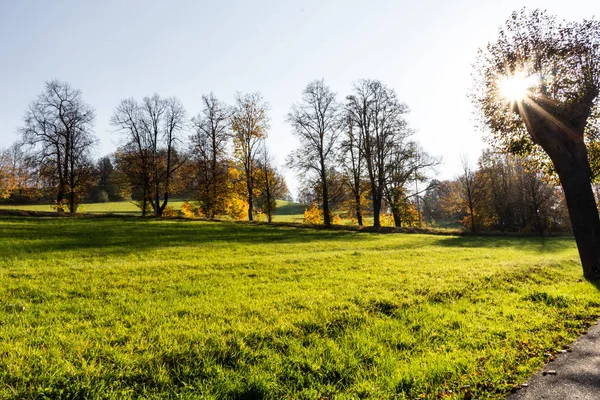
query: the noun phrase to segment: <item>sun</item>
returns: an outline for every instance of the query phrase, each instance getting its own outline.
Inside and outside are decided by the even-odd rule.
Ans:
[[[500,95],[505,99],[511,102],[521,102],[531,96],[531,89],[539,84],[539,79],[536,74],[530,75],[522,71],[518,71],[511,75],[499,78],[498,83],[497,83]]]

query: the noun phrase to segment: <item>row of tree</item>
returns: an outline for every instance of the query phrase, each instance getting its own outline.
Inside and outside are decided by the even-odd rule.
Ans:
[[[117,107],[110,122],[120,136],[121,144],[112,156],[94,162],[91,151],[97,141],[92,130],[95,116],[92,107],[83,102],[80,91],[63,82],[47,82],[44,92],[30,106],[25,117],[21,140],[2,152],[0,159],[0,196],[20,201],[52,195],[58,211],[75,213],[80,203],[87,199],[118,200],[124,198],[134,198],[144,215],[150,212],[157,216],[163,215],[173,194],[194,193],[199,205],[199,214],[210,218],[229,212],[239,218],[242,213],[252,220],[256,212],[264,212],[270,220],[275,207],[275,199],[286,197],[288,192],[284,179],[275,166],[264,141],[269,128],[268,105],[259,93],[237,95],[235,107],[219,101],[213,94],[202,96],[202,108],[197,116],[189,120],[180,101],[175,98],[163,98],[156,94],[140,100],[124,99]]]
[[[202,96],[202,110],[190,120],[177,97],[163,98],[156,94],[139,100],[130,98],[122,100],[109,121],[122,141],[112,157],[93,162],[90,151],[97,141],[92,131],[95,116],[93,108],[84,102],[80,91],[63,82],[47,82],[44,92],[30,106],[25,117],[21,141],[5,153],[6,164],[13,163],[12,183],[3,184],[4,198],[52,193],[58,211],[76,212],[79,203],[86,199],[135,198],[143,216],[150,212],[162,217],[174,193],[195,193],[201,215],[212,218],[225,213],[239,214],[241,208],[250,221],[257,212],[264,212],[270,221],[277,199],[287,195],[287,187],[265,144],[269,128],[269,106],[259,93],[237,94],[234,106],[221,102],[212,94]],[[372,214],[375,227],[381,225],[380,214],[390,208],[397,226],[402,224],[401,211],[416,193],[408,188],[408,182],[428,180],[427,172],[440,162],[419,149],[404,118],[409,108],[398,100],[395,91],[376,80],[358,80],[344,102],[338,102],[335,94],[322,80],[310,82],[303,92],[301,102],[293,105],[287,119],[301,146],[288,156],[287,165],[298,170],[306,188],[316,192],[325,225],[331,225],[332,214],[331,202],[340,197],[343,188],[346,192],[344,197],[359,225],[363,224],[363,213]],[[16,175],[16,164],[22,170]]]
[[[304,181],[303,193],[307,199],[319,199],[325,225],[330,225],[332,220],[332,201],[338,210],[341,204],[348,204],[358,224],[362,226],[365,212],[373,216],[373,226],[381,227],[381,214],[387,207],[391,211],[396,226],[402,226],[402,211],[419,191],[408,187],[413,183],[428,181],[428,175],[440,161],[423,152],[411,137],[413,133],[404,118],[408,111],[407,105],[399,101],[394,90],[376,80],[360,80],[355,83],[351,94],[341,103],[337,101],[336,94],[322,80],[311,82],[303,92],[301,102],[293,105],[287,118],[301,146],[288,157],[287,165],[299,171]]]

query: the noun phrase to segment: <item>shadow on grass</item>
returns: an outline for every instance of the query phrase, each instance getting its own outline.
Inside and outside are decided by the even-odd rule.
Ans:
[[[575,244],[573,237],[554,237],[550,238],[537,236],[523,237],[466,236],[458,237],[444,237],[435,242],[435,244],[443,247],[464,248],[486,248],[493,249],[511,247],[517,248],[528,251],[534,251],[542,253],[552,253],[574,248]]]
[[[297,203],[291,203],[291,202],[284,205],[278,206],[275,211],[275,216],[282,216],[293,215],[304,214],[305,211],[308,206]]]
[[[187,220],[164,220],[133,218],[125,216],[68,218],[4,216],[0,218],[0,255],[7,257],[19,257],[56,251],[83,250],[99,250],[108,254],[129,254],[157,248],[184,246],[198,247],[201,252],[203,245],[234,244],[283,244],[308,243],[316,241],[339,241],[360,240],[360,236],[352,232],[286,228],[265,225],[243,224],[224,222],[202,222]]]
[[[298,225],[280,224],[276,225],[223,222],[203,222],[181,219],[168,220],[146,219],[128,216],[90,216],[71,218],[62,218],[54,216],[32,217],[10,215],[0,217],[0,256],[9,257],[25,257],[29,254],[41,254],[49,252],[76,250],[100,251],[107,254],[130,254],[158,248],[186,246],[195,247],[201,252],[202,246],[274,244],[280,245],[329,241],[334,242],[359,242],[366,237],[353,230],[344,230],[314,229],[306,226],[300,230]],[[406,249],[427,246],[492,249],[502,247],[516,247],[533,252],[548,253],[557,252],[574,247],[572,238],[514,237],[438,236],[437,240],[408,241],[400,246]]]

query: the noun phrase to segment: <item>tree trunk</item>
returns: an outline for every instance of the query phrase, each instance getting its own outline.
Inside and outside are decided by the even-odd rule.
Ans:
[[[382,200],[381,197],[377,196],[373,196],[373,207],[374,219],[373,226],[376,227],[380,227],[381,225],[380,220],[381,204]]]
[[[76,195],[73,189],[71,189],[69,193],[69,213],[71,214],[75,214],[77,209],[76,200]]]
[[[252,202],[253,196],[253,191],[251,186],[249,184],[248,186],[248,219],[249,221],[253,221],[253,200]]]
[[[591,184],[591,173],[585,144],[581,141],[579,151],[570,153],[576,157],[562,157],[557,159],[553,158],[553,162],[559,176],[566,200],[571,222],[581,261],[585,278],[591,280],[600,279],[600,219]]]
[[[363,226],[363,221],[361,207],[360,195],[355,195],[355,200],[356,210],[355,210],[357,221],[359,226]]]
[[[59,186],[57,194],[57,201],[56,199],[57,205],[57,213],[58,211],[60,213],[65,211],[60,208],[64,197],[64,185],[61,183],[59,183]]]
[[[402,221],[400,215],[399,209],[395,207],[392,207],[392,213],[394,221],[395,227],[401,227],[401,223]]]
[[[595,280],[600,279],[600,219],[591,184],[592,173],[584,140],[584,134],[585,122],[589,113],[582,112],[577,106],[565,114],[560,114],[556,119],[563,122],[557,125],[552,119],[536,115],[530,119],[528,129],[531,135],[541,146],[551,159],[558,175],[564,192],[572,227],[583,269],[584,277],[589,280]]]
[[[328,197],[328,189],[326,177],[323,173],[322,176],[322,189],[323,187],[322,193],[323,209],[324,225],[328,227],[331,226],[331,222]]]

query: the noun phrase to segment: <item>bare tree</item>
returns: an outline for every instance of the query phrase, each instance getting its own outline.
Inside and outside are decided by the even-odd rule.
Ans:
[[[416,142],[412,141],[406,142],[401,141],[393,146],[394,148],[390,155],[386,171],[387,175],[385,180],[384,197],[391,209],[395,226],[400,227],[402,223],[401,216],[401,208],[409,199],[413,198],[417,204],[417,208],[419,224],[421,220],[420,211],[420,194],[427,191],[427,187],[420,191],[418,188],[418,182],[427,182],[430,178],[429,173],[433,171],[441,162],[439,158],[433,157],[422,150]],[[414,191],[407,186],[412,183],[416,183]]]
[[[472,96],[474,104],[479,108],[482,122],[491,129],[497,145],[508,152],[519,155],[548,155],[551,167],[558,176],[564,191],[585,277],[589,279],[600,279],[600,220],[591,185],[593,175],[588,156],[587,143],[596,142],[598,137],[598,122],[593,110],[598,107],[598,97],[600,90],[600,22],[591,20],[579,23],[559,21],[538,10],[529,13],[523,10],[513,14],[500,31],[496,42],[488,44],[486,49],[481,51],[476,66],[476,86]]]
[[[178,151],[178,147],[185,123],[185,111],[179,100],[173,97],[164,99],[155,93],[152,97],[144,97],[141,104],[132,99],[123,100],[116,110],[111,120],[112,124],[125,135],[125,143],[124,148],[131,154],[136,154],[135,160],[139,173],[135,178],[140,180],[143,193],[142,206],[142,213],[145,214],[146,201],[150,202],[156,216],[161,216],[168,203],[174,172],[184,163]]]
[[[272,155],[269,151],[264,142],[261,147],[257,164],[258,176],[258,187],[260,191],[257,204],[266,215],[269,223],[271,223],[277,206],[276,200],[285,197],[289,191],[282,175],[278,173]]]
[[[359,80],[354,86],[354,93],[348,96],[346,107],[348,112],[362,139],[361,155],[364,160],[370,185],[370,192],[373,205],[374,221],[374,226],[380,227],[380,215],[386,182],[387,170],[389,159],[397,143],[405,139],[410,133],[403,115],[409,111],[407,105],[398,101],[395,91],[387,87],[377,80]]]
[[[480,187],[476,178],[476,171],[471,166],[466,156],[461,156],[462,172],[456,180],[460,183],[461,191],[460,195],[467,210],[468,215],[471,227],[471,232],[475,232],[477,228],[477,225],[475,221],[475,215],[476,205],[480,189]]]
[[[217,213],[224,212],[225,206],[225,198],[227,186],[227,147],[232,137],[231,128],[231,119],[233,112],[232,108],[218,100],[213,93],[202,96],[203,109],[192,121],[196,131],[192,138],[192,155],[197,165],[198,183],[198,198],[203,214],[209,218],[214,218]]]
[[[340,118],[340,108],[336,102],[335,95],[323,80],[317,80],[309,83],[302,93],[302,102],[293,105],[287,116],[287,122],[291,124],[294,135],[300,140],[300,148],[295,151],[288,156],[287,162],[290,167],[298,169],[304,175],[314,173],[317,177],[317,184],[321,190],[320,194],[325,225],[330,227],[331,223],[327,175],[331,166],[336,160],[337,143],[342,130]]]
[[[359,226],[363,226],[363,207],[364,205],[362,200],[365,187],[364,182],[364,161],[361,153],[363,136],[359,134],[351,117],[346,118],[346,127],[345,135],[340,147],[340,163],[344,177],[344,181],[351,193],[353,199],[354,213]]]
[[[234,133],[234,157],[241,166],[243,170],[243,179],[245,183],[248,208],[248,220],[252,222],[254,209],[253,209],[255,178],[255,166],[261,141],[265,139],[269,128],[269,119],[268,114],[269,106],[260,93],[255,93],[242,95],[238,93],[236,97],[236,107],[232,119],[232,129]]]
[[[28,145],[38,163],[40,173],[55,186],[57,210],[62,211],[64,203],[69,209],[70,213],[75,213],[82,196],[87,192],[87,187],[91,181],[91,161],[90,152],[92,147],[96,142],[92,129],[95,113],[92,107],[83,102],[80,90],[74,89],[67,83],[55,80],[47,83],[44,91],[30,106],[25,116],[24,126],[21,130],[24,144]]]
[[[149,132],[145,129],[142,121],[143,115],[139,104],[133,99],[124,99],[117,107],[111,119],[111,124],[124,135],[124,145],[116,152],[115,157],[120,171],[125,172],[130,185],[140,191],[140,207],[142,212],[142,216],[146,216],[151,195],[150,190],[151,172],[152,174],[151,162],[150,141]]]

